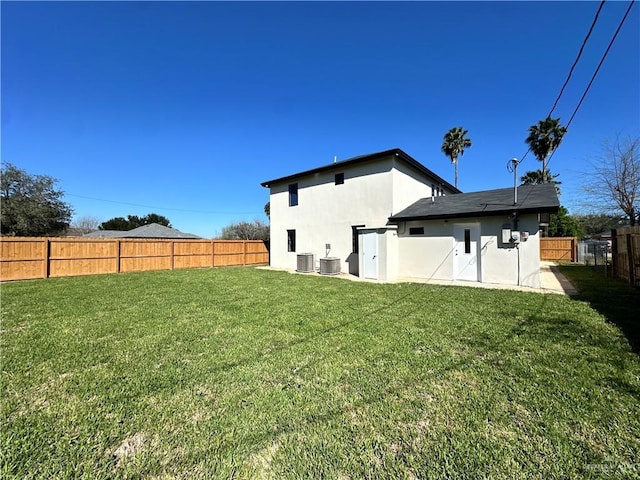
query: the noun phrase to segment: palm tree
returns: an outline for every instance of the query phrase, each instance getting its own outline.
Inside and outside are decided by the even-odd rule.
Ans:
[[[539,169],[532,171],[528,171],[522,176],[519,178],[523,185],[535,185],[547,183],[552,183],[555,185],[557,193],[560,194],[560,190],[559,186],[562,182],[555,180],[560,174],[552,174],[550,170],[544,172]]]
[[[565,127],[560,124],[560,118],[554,118],[548,117],[529,128],[529,135],[526,139],[526,142],[537,159],[542,162],[542,179],[544,183],[548,183],[546,175],[546,162],[548,158],[560,144],[567,130]]]
[[[465,135],[469,132],[461,127],[453,127],[444,136],[443,143],[441,149],[444,154],[448,157],[455,166],[455,187],[458,188],[458,156],[462,156],[465,148],[469,148],[472,144],[470,139]]]

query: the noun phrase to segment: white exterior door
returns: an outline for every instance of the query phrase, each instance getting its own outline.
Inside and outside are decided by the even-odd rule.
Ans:
[[[454,280],[472,281],[477,282],[479,278],[480,267],[479,262],[479,241],[480,229],[478,224],[459,224],[454,226],[454,249],[453,266]]]
[[[376,231],[362,232],[363,246],[363,274],[364,278],[373,279],[378,279],[378,235]]]

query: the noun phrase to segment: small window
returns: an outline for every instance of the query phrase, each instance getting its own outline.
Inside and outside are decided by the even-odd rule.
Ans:
[[[297,206],[298,204],[298,185],[299,184],[295,183],[289,185],[289,206]]]
[[[339,185],[344,184],[344,173],[339,173],[335,174],[335,185]]]
[[[294,230],[287,230],[288,251],[289,252],[295,252],[296,250],[296,231]]]
[[[465,229],[464,232],[465,253],[466,254],[470,254],[471,252],[471,244],[470,229]]]
[[[424,235],[424,227],[410,227],[409,232],[410,235]]]

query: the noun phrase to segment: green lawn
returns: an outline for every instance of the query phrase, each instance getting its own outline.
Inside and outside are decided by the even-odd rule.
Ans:
[[[447,478],[640,478],[640,359],[622,333],[584,299],[512,291],[411,284],[383,285],[246,268],[226,268],[93,276],[3,284],[1,288],[2,330],[1,338],[2,384],[0,471],[3,478],[272,478],[276,479]]]

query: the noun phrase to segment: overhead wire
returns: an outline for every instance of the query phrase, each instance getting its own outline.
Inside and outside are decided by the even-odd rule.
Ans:
[[[141,204],[111,200],[79,195],[67,193],[64,194],[68,196],[86,199],[104,202],[147,208],[155,210],[165,210],[189,213],[208,214],[213,215],[236,214],[256,214],[259,212],[252,211],[254,212],[224,211],[207,211],[187,209],[173,208],[169,207],[153,206]]]
[[[636,0],[631,0],[620,22],[598,64],[598,65],[573,112],[566,126],[567,131],[590,89],[601,67],[616,39],[630,12]],[[562,95],[566,86],[570,79],[573,71],[581,56],[587,41],[591,34],[604,4],[606,0],[602,0],[590,28],[582,44],[577,57],[573,64],[556,100],[548,116],[550,117]],[[524,159],[531,150],[530,146],[527,151],[520,161],[514,162],[511,159],[507,164],[507,169],[511,174]],[[546,160],[547,167],[550,161],[558,148],[556,148]]]
[[[581,97],[570,118],[566,126],[567,131],[576,115],[590,89],[604,62],[620,31],[628,16],[636,0],[631,0],[626,10],[624,15],[617,28],[600,60],[600,61]],[[554,150],[547,160],[547,166],[554,155],[557,149]]]
[[[547,116],[548,118],[553,113],[569,82],[572,76],[573,72],[579,61],[586,45],[591,35],[598,20],[601,11],[607,0],[602,0],[595,15],[591,25],[584,39],[583,40],[577,55],[572,65],[556,99],[552,107]],[[531,150],[530,146],[518,162],[518,164],[522,163]],[[512,161],[510,159],[507,164],[507,169],[511,174],[513,171]]]

